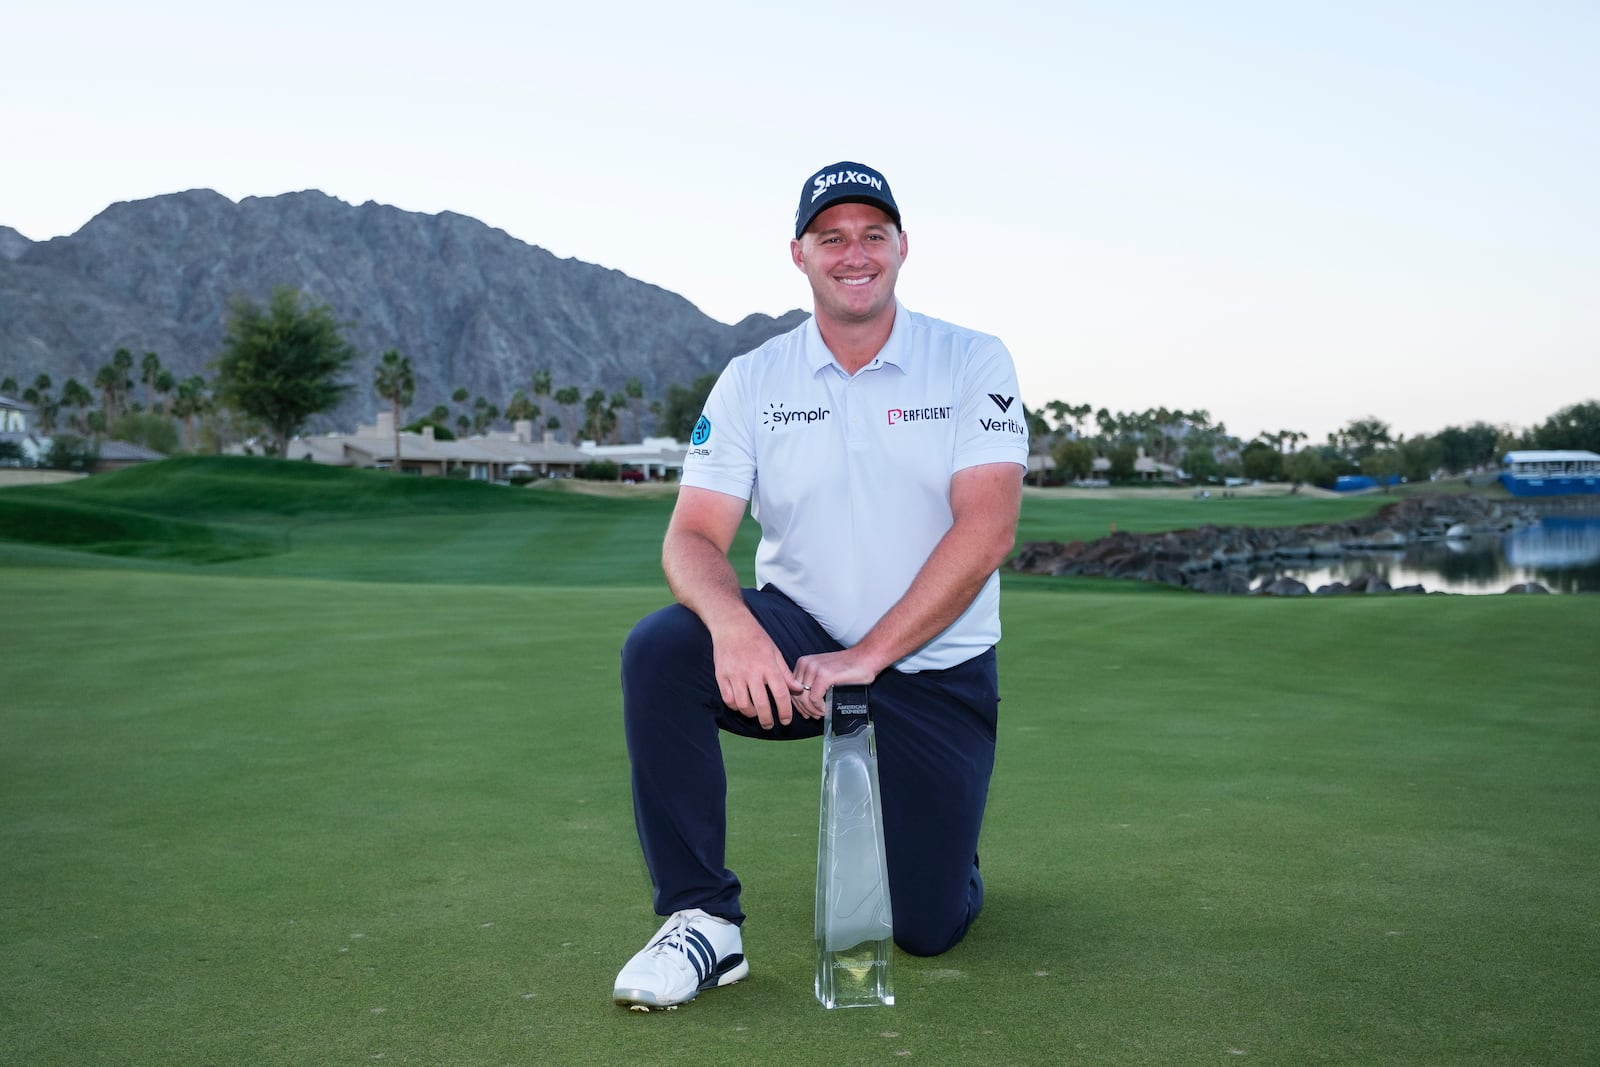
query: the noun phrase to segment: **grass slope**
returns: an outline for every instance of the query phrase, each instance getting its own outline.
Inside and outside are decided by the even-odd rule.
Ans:
[[[666,512],[660,502],[483,491],[454,511],[423,495],[410,511],[375,483],[369,499],[347,505],[335,479],[271,517],[296,488],[220,487],[202,503],[154,478],[143,486],[90,479],[72,500],[134,514],[290,535],[272,555],[200,566],[10,543],[0,558],[0,1063],[41,1064],[1009,1062],[1022,1063],[1579,1063],[1597,1059],[1600,766],[1600,609],[1592,596],[1291,600],[1131,594],[1138,585],[1007,582],[1000,752],[983,847],[991,898],[971,938],[940,959],[897,958],[895,1009],[824,1013],[809,991],[818,747],[730,741],[730,858],[745,880],[752,978],[673,1013],[620,1013],[606,997],[616,969],[655,927],[633,831],[616,703],[616,650],[630,623],[666,597],[653,558]],[[1148,501],[1139,522],[1182,521]]]
[[[201,457],[164,461],[72,483],[0,491],[0,563],[105,566],[60,551],[70,549],[139,558],[123,567],[205,568],[206,573],[450,584],[567,583],[608,585],[653,584],[660,580],[658,547],[673,500],[649,493],[632,499],[567,491],[558,486],[526,491],[465,481],[397,477],[374,471],[347,471],[310,464],[234,457]],[[753,553],[753,527],[740,536],[741,558]],[[129,529],[119,543],[115,532]]]
[[[527,491],[445,479],[398,478],[384,473],[242,457],[186,457],[74,482],[0,490],[0,563],[76,564],[76,550],[125,557],[121,567],[204,566],[208,573],[455,584],[551,583],[650,584],[659,581],[659,542],[674,498],[648,491],[596,494],[558,482]],[[1204,525],[1283,525],[1331,521],[1369,514],[1390,498],[1245,497],[1202,500],[1139,493],[1122,497],[1063,492],[1028,494],[1018,541],[1093,539],[1113,529],[1155,531]],[[748,579],[757,531],[748,519],[732,552]]]

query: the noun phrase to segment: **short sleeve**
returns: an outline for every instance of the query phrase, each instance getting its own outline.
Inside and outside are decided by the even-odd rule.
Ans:
[[[747,400],[746,374],[749,362],[741,356],[726,367],[714,386],[692,433],[686,456],[681,485],[708,489],[749,500],[754,486],[756,467],[751,431],[751,407]]]
[[[1026,469],[1028,461],[1028,434],[1026,418],[1011,354],[998,339],[986,336],[970,355],[962,377],[959,421],[953,468],[959,470],[988,463],[1013,462]]]

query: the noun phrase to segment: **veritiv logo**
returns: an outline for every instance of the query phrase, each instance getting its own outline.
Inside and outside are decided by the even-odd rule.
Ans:
[[[1008,418],[979,418],[979,424],[985,431],[994,432],[1001,432],[1025,436],[1027,432],[1025,424],[1016,419]],[[1015,396],[1005,396],[998,394],[987,394],[990,398],[1004,415],[1015,400]]]

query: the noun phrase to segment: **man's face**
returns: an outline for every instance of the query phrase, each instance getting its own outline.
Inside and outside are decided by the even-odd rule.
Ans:
[[[848,203],[831,206],[818,215],[800,239],[790,242],[793,262],[807,275],[814,293],[816,314],[844,324],[865,323],[893,310],[895,286],[900,266],[907,254],[907,239],[885,212],[871,204]]]

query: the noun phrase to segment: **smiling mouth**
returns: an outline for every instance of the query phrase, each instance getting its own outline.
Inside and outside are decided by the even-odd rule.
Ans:
[[[876,275],[871,276],[856,278],[838,278],[839,283],[848,286],[859,286],[867,284],[875,280]]]

